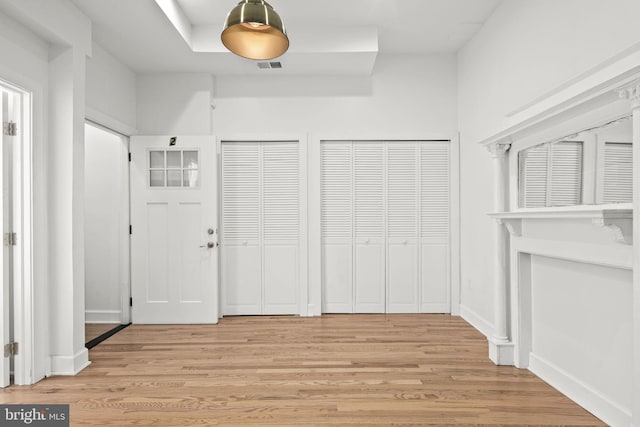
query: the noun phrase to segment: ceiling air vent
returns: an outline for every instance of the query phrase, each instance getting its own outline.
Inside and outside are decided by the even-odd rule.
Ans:
[[[283,67],[281,62],[277,61],[273,62],[258,62],[258,68],[261,69],[282,69]]]

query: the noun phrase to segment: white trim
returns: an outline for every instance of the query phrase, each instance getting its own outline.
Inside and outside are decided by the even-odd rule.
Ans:
[[[450,228],[449,232],[450,250],[450,311],[451,315],[459,315],[461,310],[461,258],[460,254],[461,248],[461,238],[460,233],[461,227],[460,196],[460,139],[458,134],[455,138],[451,139],[450,144]]]
[[[13,329],[14,341],[20,344],[21,350],[14,358],[14,383],[20,385],[30,385],[41,378],[34,378],[35,373],[34,324],[34,263],[33,226],[34,220],[33,201],[34,197],[33,158],[33,93],[0,79],[0,85],[18,95],[18,101],[12,106],[19,111],[13,113],[20,117],[13,117],[18,125],[18,133],[14,146],[12,163],[14,168],[12,182],[13,190],[13,231],[18,235],[18,242],[14,249],[13,264]]]
[[[587,384],[581,381],[554,364],[532,353],[528,356],[530,361],[529,370],[578,404],[586,409],[609,425],[620,426],[631,425],[631,411],[620,406]]]
[[[105,128],[110,131],[115,132],[123,136],[133,136],[138,134],[137,129],[108,115],[89,107],[85,107],[85,119],[93,125],[97,125]]]
[[[476,329],[486,337],[488,338],[492,336],[494,329],[492,323],[469,308],[462,304],[460,304],[460,311],[459,316]]]
[[[68,356],[60,356],[52,355],[51,360],[51,366],[52,368],[51,375],[59,375],[72,376],[77,374],[92,363],[88,359],[89,351],[84,347],[72,357]]]
[[[104,323],[109,324],[121,324],[121,317],[122,315],[121,310],[85,310],[85,323],[93,323],[100,324]]]
[[[479,142],[482,145],[487,145],[522,132],[529,132],[548,119],[558,117],[577,107],[592,104],[594,108],[611,102],[617,98],[614,90],[635,80],[640,72],[640,42],[630,48],[618,54],[594,68],[581,75],[508,115],[504,126],[494,132],[488,137]]]

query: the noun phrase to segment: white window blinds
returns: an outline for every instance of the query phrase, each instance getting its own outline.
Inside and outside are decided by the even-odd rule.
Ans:
[[[564,141],[557,143],[534,147],[519,152],[519,206],[526,208],[573,205],[580,204],[582,199],[582,170],[583,146],[582,142]]]
[[[620,143],[606,142],[604,153],[603,203],[623,203],[632,201],[632,175],[633,171],[632,156],[632,144],[628,143]]]

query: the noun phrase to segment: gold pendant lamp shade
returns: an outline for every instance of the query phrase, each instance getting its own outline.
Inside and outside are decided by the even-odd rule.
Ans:
[[[226,18],[221,38],[225,47],[235,54],[249,59],[260,60],[266,60],[278,57],[285,53],[289,46],[289,42],[284,25],[280,17],[272,7],[265,0],[243,0],[231,10]]]

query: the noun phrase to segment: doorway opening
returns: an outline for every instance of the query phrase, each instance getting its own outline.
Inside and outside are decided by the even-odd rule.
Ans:
[[[130,323],[130,307],[129,226],[130,222],[129,203],[129,137],[90,121],[85,122],[85,300],[85,340],[87,348],[91,348],[117,332]]]

